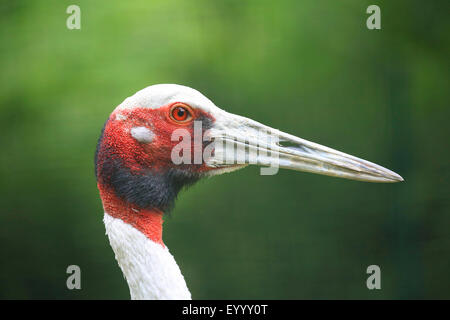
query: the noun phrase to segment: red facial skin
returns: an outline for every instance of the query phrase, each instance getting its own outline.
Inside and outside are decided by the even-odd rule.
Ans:
[[[120,158],[125,166],[137,173],[143,169],[162,170],[172,167],[178,167],[171,161],[171,154],[173,147],[177,145],[180,141],[171,141],[172,132],[177,129],[183,128],[189,131],[191,136],[191,159],[193,159],[194,145],[193,121],[206,120],[213,124],[215,119],[209,114],[201,110],[190,108],[191,119],[186,122],[177,122],[170,115],[171,109],[180,103],[173,103],[156,109],[138,108],[127,110],[113,111],[104,130],[97,166],[101,168],[105,156]],[[153,241],[164,246],[162,239],[163,212],[157,209],[146,209],[138,208],[118,197],[112,188],[105,184],[98,178],[98,185],[105,212],[113,217],[121,219],[136,228]],[[131,136],[132,127],[146,127],[155,135],[150,143],[141,143]],[[182,164],[183,168],[198,172],[204,172],[212,169],[203,164]],[[120,118],[116,119],[119,112]]]

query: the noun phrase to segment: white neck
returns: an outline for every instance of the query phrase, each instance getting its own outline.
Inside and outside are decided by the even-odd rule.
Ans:
[[[175,299],[186,300],[191,299],[191,295],[187,287],[183,276],[177,264],[167,248],[149,239],[143,234],[135,228],[119,219],[112,217],[105,212],[104,219],[105,228],[117,261],[128,283],[132,299]]]

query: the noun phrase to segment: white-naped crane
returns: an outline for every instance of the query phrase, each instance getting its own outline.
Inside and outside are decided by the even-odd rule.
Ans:
[[[251,164],[284,168],[370,182],[397,182],[403,180],[398,174],[375,164],[268,127],[250,119],[225,112],[199,92],[189,87],[172,84],[158,84],[146,88],[126,99],[114,110],[106,122],[98,142],[95,160],[97,182],[104,209],[104,225],[117,261],[128,283],[132,299],[192,299],[179,268],[162,239],[163,214],[172,208],[176,197],[180,190],[201,178],[235,170]],[[180,162],[177,156],[183,156],[184,161]],[[200,133],[200,144],[195,138]]]

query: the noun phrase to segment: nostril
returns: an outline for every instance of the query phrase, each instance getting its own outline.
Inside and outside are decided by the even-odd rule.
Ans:
[[[293,147],[295,148],[300,146],[299,145],[298,143],[295,143],[291,141],[279,141],[278,145],[282,147],[288,148]]]
[[[289,149],[300,151],[307,153],[310,153],[312,150],[309,148],[298,143],[290,141],[280,141],[278,144],[279,146],[284,148]]]

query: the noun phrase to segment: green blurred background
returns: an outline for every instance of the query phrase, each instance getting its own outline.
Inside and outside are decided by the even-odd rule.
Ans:
[[[223,108],[302,137],[375,162],[400,173],[407,182],[396,184],[370,184],[284,170],[273,176],[260,176],[257,166],[202,181],[181,194],[174,212],[165,219],[164,240],[177,260],[195,299],[304,299],[356,298],[369,299],[450,298],[449,125],[449,1],[259,1],[41,1],[0,1],[0,138],[2,150],[0,160],[0,298],[129,299],[128,289],[106,237],[102,221],[103,213],[94,175],[93,156],[99,133],[110,112],[123,100],[151,83],[177,83],[196,88]],[[82,291],[66,289],[66,267],[74,263],[82,267]],[[366,29],[366,9],[371,3],[381,6],[382,30]],[[382,290],[366,289],[366,268],[373,263],[381,267]],[[73,3],[81,7],[81,30],[66,29],[66,8]]]

